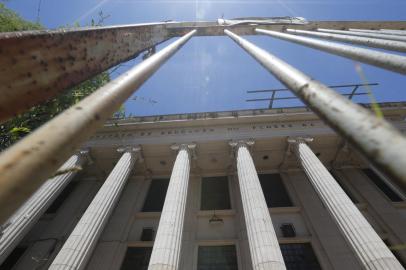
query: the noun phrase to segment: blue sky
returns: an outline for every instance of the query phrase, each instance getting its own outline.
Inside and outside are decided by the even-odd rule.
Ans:
[[[129,99],[125,104],[127,115],[147,115],[244,109],[255,108],[267,108],[267,102],[244,102],[248,98],[267,98],[268,94],[246,94],[248,90],[280,88],[283,86],[248,55],[227,37],[194,37],[134,94],[138,100]],[[161,0],[138,1],[133,0],[42,0],[39,21],[49,29],[78,22],[82,25],[89,24],[92,18],[97,19],[99,10],[110,17],[105,21],[105,25],[151,22],[170,20],[182,21],[215,20],[223,15],[227,18],[250,16],[300,16],[310,20],[406,20],[406,0],[351,0],[268,0],[220,0],[216,1],[178,0],[173,1]],[[328,85],[359,83],[361,79],[355,70],[355,63],[350,60],[272,38],[259,36],[248,36],[249,40],[269,51],[316,79]],[[361,66],[369,82],[377,82],[381,85],[372,89],[378,101],[406,101],[405,76],[366,65]],[[28,20],[36,20],[39,0],[11,0],[6,4]],[[115,72],[113,78],[130,67],[140,61],[139,58],[129,62]],[[298,103],[275,102],[277,108]],[[157,48],[162,48],[167,42]]]

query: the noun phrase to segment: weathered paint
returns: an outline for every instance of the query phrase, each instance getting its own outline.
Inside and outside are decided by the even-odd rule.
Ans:
[[[4,222],[44,181],[53,174],[60,165],[95,131],[116,111],[125,100],[130,96],[167,60],[192,37],[195,31],[191,32],[164,48],[114,80],[105,85],[77,104],[56,117],[22,140],[5,151],[0,156],[0,224]]]
[[[271,54],[229,31],[225,29],[225,33],[246,51],[296,95],[316,113],[323,120],[346,140],[347,140],[357,149],[374,165],[380,170],[387,175],[401,187],[406,191],[406,138],[394,127],[382,118],[378,118],[366,109],[352,102],[321,83],[313,79]]]
[[[164,25],[141,25],[130,27],[81,29],[81,30],[34,31],[18,33],[6,33],[0,34],[0,90],[2,94],[0,101],[0,121],[4,120],[43,101],[55,96],[61,91],[74,86],[87,79],[122,62],[137,56],[141,52],[156,44],[164,41],[170,37]]]

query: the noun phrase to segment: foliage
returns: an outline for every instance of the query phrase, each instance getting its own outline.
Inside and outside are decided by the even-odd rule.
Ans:
[[[48,101],[46,103],[36,106],[8,121],[0,124],[0,152],[6,148],[31,132],[63,111],[79,101],[84,97],[95,91],[110,80],[108,72],[104,72],[88,80],[58,96],[58,97]],[[4,4],[0,3],[0,27],[1,31],[31,30],[43,28],[39,24],[35,24],[24,20],[19,15],[5,7]]]
[[[22,19],[18,14],[11,10],[5,7],[5,4],[1,3],[0,4],[0,32],[20,31],[25,30],[38,30],[43,28],[40,24],[30,22]]]

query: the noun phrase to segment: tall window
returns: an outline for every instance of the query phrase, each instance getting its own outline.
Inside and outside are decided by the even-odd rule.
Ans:
[[[359,203],[359,202],[355,197],[351,191],[343,184],[341,179],[332,171],[329,171],[332,176],[333,176],[336,181],[344,191],[354,204]]]
[[[149,188],[148,192],[142,211],[145,212],[161,212],[164,204],[165,198],[169,183],[169,179],[153,179]]]
[[[68,183],[68,184],[62,191],[59,195],[54,201],[48,208],[45,213],[46,214],[52,214],[56,213],[61,206],[62,206],[65,201],[69,196],[76,188],[78,183],[77,181],[72,181]]]
[[[19,260],[27,249],[27,247],[25,246],[17,246],[10,254],[6,259],[0,266],[0,270],[7,270],[11,269],[17,264]]]
[[[383,240],[384,242],[391,251],[396,258],[403,267],[406,268],[406,265],[402,258],[400,256],[398,252],[399,251],[397,251],[392,248],[391,250],[392,245],[390,244],[388,240]]]
[[[317,270],[321,269],[321,268],[310,243],[296,243],[294,244],[280,244],[280,246],[285,264],[288,270],[302,270],[306,269]]]
[[[147,270],[148,268],[149,263],[152,251],[152,247],[128,247],[127,250],[125,257],[121,266],[120,270]]]
[[[224,177],[207,177],[202,179],[201,203],[201,210],[212,210],[231,209],[229,190],[228,179],[225,175]]]
[[[238,270],[238,265],[237,260],[236,249],[234,245],[229,245],[225,246],[199,246],[198,253],[198,265],[197,270]]]
[[[280,174],[259,174],[259,178],[261,185],[266,201],[268,207],[289,207],[293,205],[281,178]]]
[[[368,177],[392,202],[399,202],[403,201],[401,197],[390,187],[372,170],[370,169],[364,169],[362,170]]]

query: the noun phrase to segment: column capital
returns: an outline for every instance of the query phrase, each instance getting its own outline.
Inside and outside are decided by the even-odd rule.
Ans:
[[[288,137],[287,140],[288,143],[291,144],[306,143],[306,144],[311,142],[315,139],[311,137]]]
[[[91,148],[89,147],[84,147],[77,150],[76,150],[75,154],[80,156],[80,157],[84,158],[85,162],[89,163],[87,164],[92,164],[93,162],[93,160],[90,154],[91,150]]]
[[[88,147],[83,147],[85,148],[81,148],[76,151],[77,154],[83,155],[87,155],[89,154],[91,149]]]
[[[120,153],[124,153],[128,152],[134,155],[136,155],[138,160],[142,162],[144,159],[142,153],[142,147],[139,145],[132,146],[126,145],[128,146],[122,146],[118,148],[117,149],[116,151]]]
[[[254,139],[245,139],[241,140],[233,140],[229,141],[229,145],[234,149],[239,147],[240,146],[252,147],[255,143]]]
[[[117,152],[121,153],[126,152],[132,152],[136,153],[141,151],[141,146],[137,145],[135,146],[122,146],[118,148],[117,147]]]
[[[180,144],[172,144],[170,147],[171,150],[178,152],[181,150],[187,150],[190,155],[192,159],[196,159],[197,157],[196,151],[197,145],[196,143],[184,143]]]
[[[230,157],[233,159],[237,158],[236,157],[237,149],[238,151],[239,147],[246,147],[250,153],[252,147],[255,143],[254,139],[242,139],[240,140],[230,140],[228,143],[231,148],[230,149]]]

